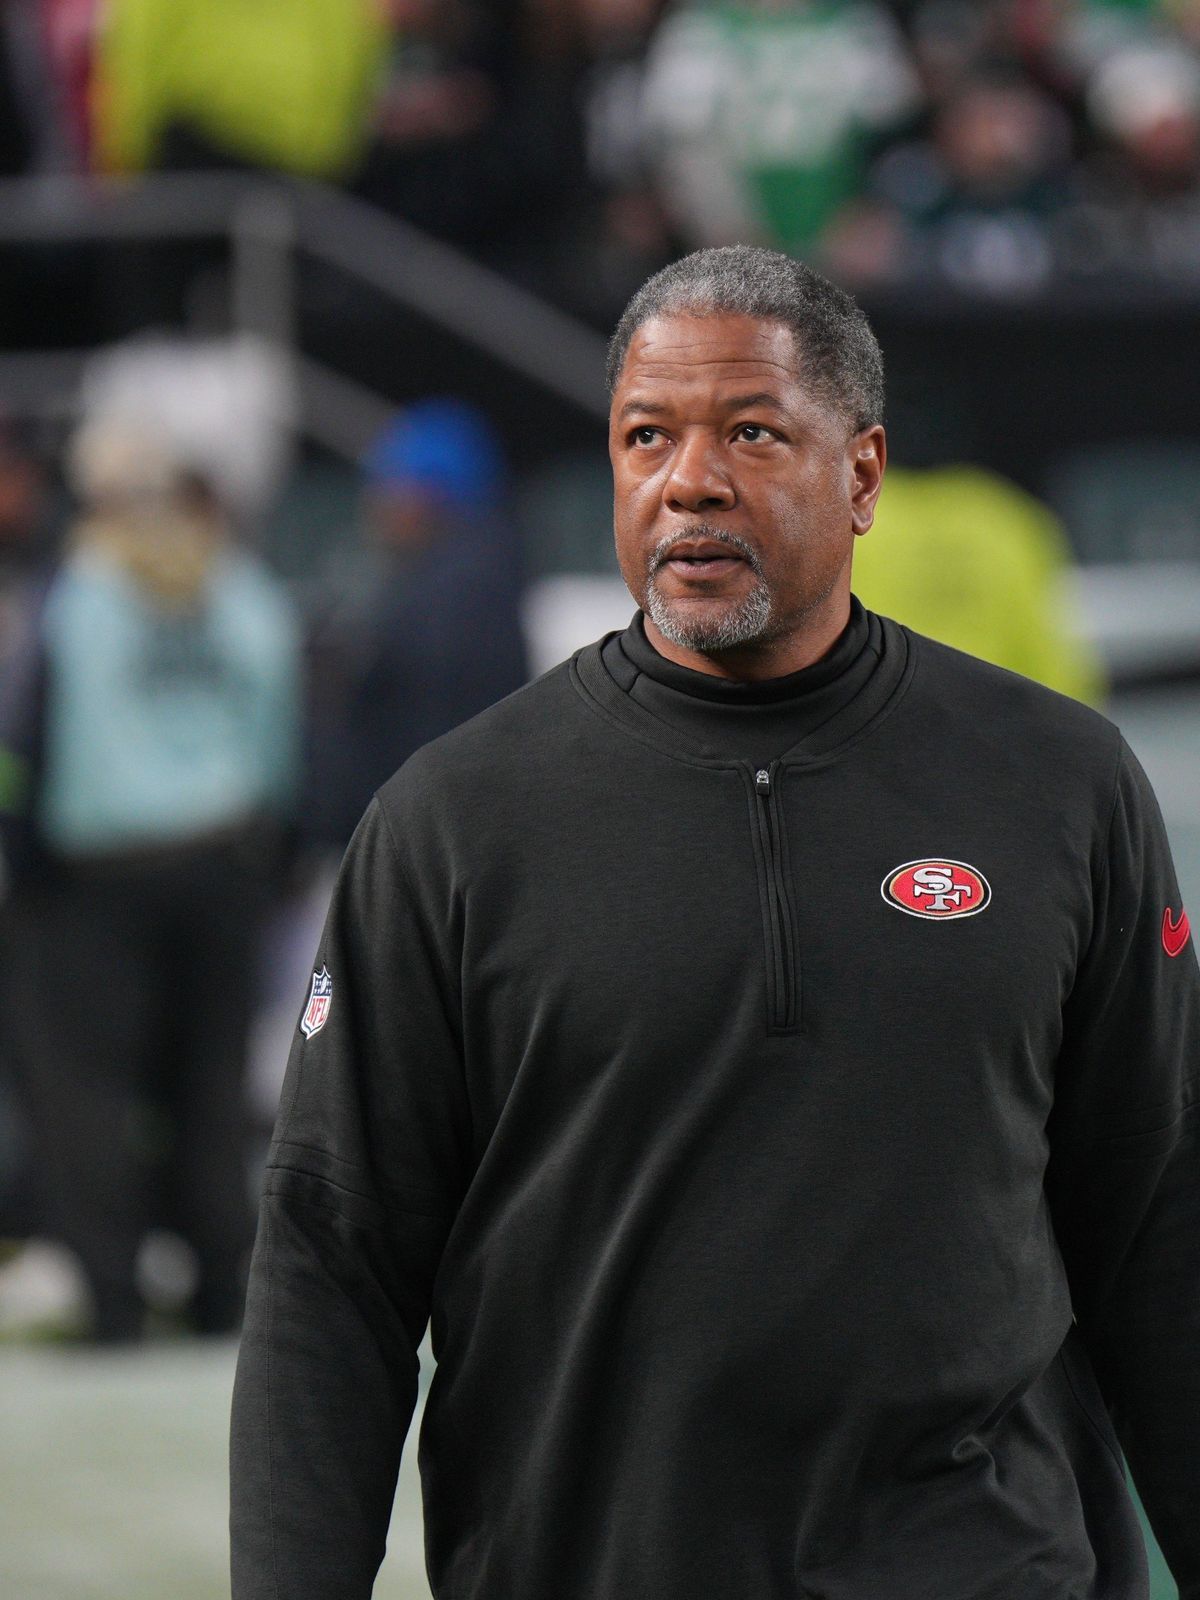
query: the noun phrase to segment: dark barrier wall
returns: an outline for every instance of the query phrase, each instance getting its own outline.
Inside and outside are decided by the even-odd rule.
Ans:
[[[863,297],[888,360],[889,428],[893,456],[915,466],[953,459],[977,460],[1040,494],[1056,461],[1077,449],[1134,439],[1200,440],[1200,286],[1186,293],[1131,288],[1118,292],[1062,292],[1022,304],[918,294]]]

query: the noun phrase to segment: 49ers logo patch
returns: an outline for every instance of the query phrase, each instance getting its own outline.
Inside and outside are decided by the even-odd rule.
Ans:
[[[881,893],[887,903],[908,914],[934,920],[948,920],[977,914],[991,902],[991,888],[984,876],[968,864],[943,858],[928,858],[907,863],[889,872],[882,882]]]

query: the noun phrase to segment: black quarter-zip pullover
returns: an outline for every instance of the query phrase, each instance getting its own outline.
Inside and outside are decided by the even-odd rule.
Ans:
[[[412,758],[373,803],[348,852],[315,967],[322,976],[295,1042],[268,1171],[234,1403],[234,1600],[366,1600],[379,1563],[427,1318],[438,1360],[420,1439],[428,1565],[436,1600],[1145,1600],[1147,1567],[1116,1441],[1119,1434],[1185,1600],[1200,1600],[1200,1183],[1196,1136],[1200,982],[1154,797],[1115,728],[1084,707],[873,618],[864,645],[813,693],[857,670],[853,691],[764,760],[646,690],[635,637],[601,643]]]

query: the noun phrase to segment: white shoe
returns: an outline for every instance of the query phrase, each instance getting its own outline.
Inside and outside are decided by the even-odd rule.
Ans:
[[[87,1321],[90,1301],[84,1277],[74,1255],[64,1247],[52,1241],[35,1239],[25,1245],[11,1262],[0,1269],[0,1336],[7,1337],[52,1332],[77,1332]]]

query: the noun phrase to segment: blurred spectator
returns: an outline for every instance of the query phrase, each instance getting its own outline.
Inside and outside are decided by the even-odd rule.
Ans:
[[[489,9],[467,0],[383,0],[392,31],[388,59],[380,77],[368,123],[369,147],[355,183],[361,195],[446,240],[471,247],[483,241],[498,204],[510,204],[513,179],[496,141],[501,138],[500,102],[507,54],[496,17]]]
[[[36,16],[46,86],[38,101],[42,122],[54,121],[58,131],[42,144],[54,157],[42,165],[59,165],[79,171],[90,167],[92,156],[92,85],[97,32],[108,0],[35,0],[28,8]]]
[[[312,650],[313,727],[303,824],[314,844],[341,851],[375,791],[413,751],[522,685],[527,671],[519,614],[521,563],[510,521],[508,476],[494,431],[479,411],[455,399],[429,399],[407,409],[376,441],[364,462],[364,541],[327,579]]]
[[[873,175],[873,192],[898,222],[886,257],[858,269],[847,251],[852,235],[845,222],[830,243],[829,260],[854,277],[936,274],[961,287],[1001,293],[1028,293],[1045,285],[1054,268],[1049,222],[1070,195],[1071,130],[1067,117],[1044,92],[1006,71],[975,68],[952,86],[934,113],[929,137],[894,147],[879,160]]]
[[[791,5],[784,0],[687,0],[668,14],[652,46],[645,95],[648,136],[657,149],[663,198],[690,246],[718,245],[738,241],[760,242],[811,256],[840,208],[860,194],[873,144],[913,116],[919,104],[918,82],[901,34],[885,6],[873,3]]]
[[[296,639],[290,608],[264,569],[231,546],[225,514],[209,483],[148,435],[94,422],[76,441],[73,470],[84,511],[6,688],[5,743],[29,776],[23,813],[6,821],[10,841],[23,828],[27,849],[13,887],[10,1004],[15,1062],[54,1227],[80,1259],[92,1294],[94,1336],[102,1341],[136,1338],[144,1325],[135,1265],[146,1228],[167,1221],[195,1251],[198,1276],[190,1314],[198,1331],[225,1331],[237,1325],[251,1220],[245,1151],[244,1053],[257,976],[257,932],[283,827],[294,802],[298,699]]]
[[[0,6],[0,179],[37,180],[66,173],[80,174],[85,164],[85,132],[79,117],[90,61],[90,15],[96,0],[10,0]],[[0,349],[32,345],[71,346],[95,337],[94,250],[88,243],[53,240],[26,243],[0,240]]]
[[[1166,17],[1182,37],[1194,46],[1200,47],[1200,0],[1161,0],[1162,9]]]
[[[94,37],[99,0],[12,0],[0,10],[0,173],[47,173],[82,170],[86,164],[89,136],[86,111]]]
[[[1116,52],[1096,73],[1088,90],[1088,106],[1095,129],[1115,148],[1125,167],[1131,188],[1152,197],[1173,195],[1194,189],[1200,172],[1200,59],[1180,46],[1151,45]]]
[[[18,429],[0,418],[0,706],[5,700],[28,637],[28,621],[39,600],[39,590],[48,575],[51,536],[44,471],[40,461],[27,446]],[[20,805],[27,775],[19,756],[0,743],[0,817]],[[10,872],[4,851],[0,848],[0,953],[3,948],[5,890]],[[4,1038],[4,1007],[0,1004],[0,1049]],[[0,975],[5,966],[0,958]]]
[[[88,77],[96,0],[12,0],[0,9],[0,176],[82,169],[86,145],[85,130],[80,119],[82,91]]]
[[[1067,581],[1072,562],[1066,535],[1057,518],[1038,501],[993,474],[964,465],[917,471],[892,465],[889,469],[871,535],[857,543],[854,565],[854,589],[863,603],[929,636],[1093,704],[1102,698],[1104,686],[1099,664],[1075,625]]]
[[[0,419],[0,701],[4,696],[16,658],[21,654],[26,621],[36,605],[38,587],[45,579],[50,558],[51,533],[44,469],[17,427]],[[37,1211],[34,1174],[28,1153],[28,1142],[16,1102],[12,1064],[13,1046],[10,1034],[11,996],[7,859],[0,848],[0,1238],[26,1235],[35,1226]],[[13,814],[23,806],[27,773],[20,759],[0,744],[0,816]]]
[[[558,255],[576,230],[579,211],[587,202],[580,80],[585,65],[574,0],[382,0],[394,30],[389,65],[381,81],[371,121],[371,142],[355,186],[360,195],[539,291],[555,296],[558,291]]]
[[[249,6],[242,0],[106,0],[97,53],[95,99],[96,158],[104,169],[114,171],[240,165],[332,178],[346,171],[359,150],[366,101],[386,37],[377,0],[260,0]]]
[[[1086,105],[1096,144],[1082,171],[1083,202],[1076,224],[1091,248],[1091,270],[1156,271],[1179,282],[1200,278],[1200,57],[1178,43],[1136,46],[1116,51],[1098,67],[1087,86]]]
[[[239,528],[253,529],[272,504],[292,462],[298,416],[294,372],[285,353],[249,333],[231,338],[207,340],[145,336],[101,350],[89,358],[82,377],[80,401],[84,414],[119,424],[125,431],[144,431],[202,475]]]
[[[611,327],[637,286],[678,252],[672,225],[657,184],[643,117],[648,48],[666,7],[666,0],[578,0],[578,26],[586,63],[580,86],[588,174],[595,200],[583,219],[583,228],[572,242],[576,257],[572,303],[601,327]]]
[[[27,106],[21,65],[17,57],[19,42],[8,12],[0,13],[0,177],[24,173],[33,163],[34,139]]]
[[[1056,76],[1064,91],[1078,95],[1089,78],[1114,52],[1157,39],[1179,36],[1178,24],[1194,8],[1192,0],[1102,0],[1016,0],[1012,7],[1012,33],[1032,69]]]
[[[15,640],[27,586],[49,560],[52,534],[44,467],[19,428],[0,417],[0,666],[4,661]]]

